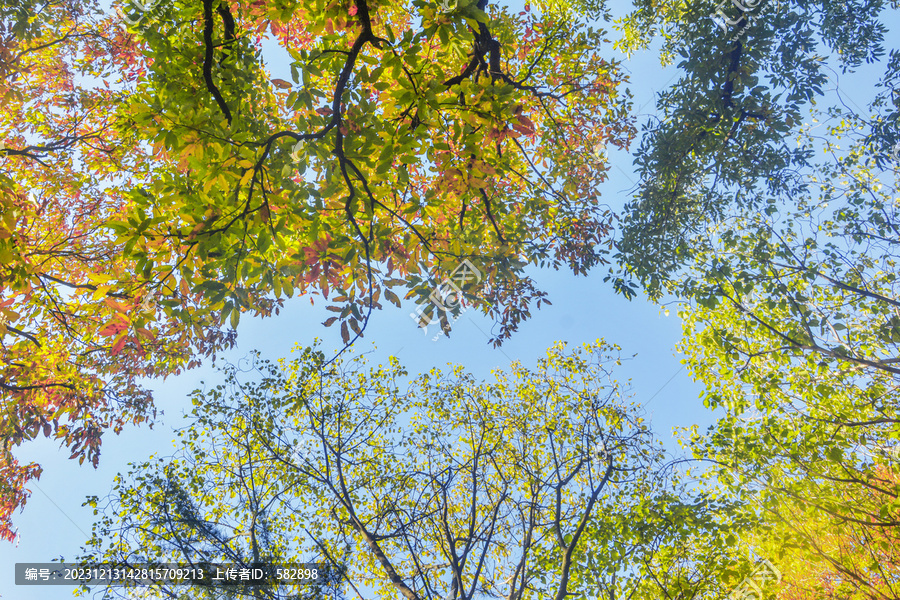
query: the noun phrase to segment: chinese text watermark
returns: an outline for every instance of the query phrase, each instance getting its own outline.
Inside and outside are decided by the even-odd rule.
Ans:
[[[456,9],[458,5],[458,0],[440,0],[438,3],[442,13],[449,13]]]
[[[128,25],[137,26],[143,21],[145,16],[158,6],[161,0],[133,0],[133,5],[138,11],[136,18],[129,17],[126,13],[122,12],[122,18]],[[146,22],[140,27],[146,27],[147,23]]]
[[[463,287],[473,280],[475,285],[482,281],[482,274],[467,258],[446,278],[434,288],[429,296],[430,303],[416,305],[416,311],[409,315],[424,331],[426,336],[429,324],[439,321],[438,312],[450,315],[454,310],[459,309],[458,314],[452,318],[454,323],[467,309],[463,302]],[[431,341],[436,341],[440,335],[439,331]],[[444,331],[449,329],[449,321],[443,327]],[[428,313],[428,305],[433,305],[433,309]]]
[[[731,36],[728,41],[734,41],[741,37],[749,28],[753,23],[756,16],[759,15],[753,13],[762,5],[763,0],[730,0],[731,7],[726,10],[729,1],[723,0],[717,6],[715,11],[708,16],[727,34],[730,28],[740,24],[743,22],[743,26],[733,34]],[[739,11],[736,17],[730,16]]]
[[[772,580],[776,583],[781,582],[781,572],[769,561],[763,558],[753,572],[734,588],[728,596],[728,600],[762,600],[764,596],[762,587]]]

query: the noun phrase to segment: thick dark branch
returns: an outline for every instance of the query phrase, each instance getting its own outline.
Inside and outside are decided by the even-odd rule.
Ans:
[[[230,127],[232,121],[232,115],[225,101],[213,80],[212,73],[213,54],[214,48],[212,38],[214,24],[212,12],[212,6],[213,0],[203,0],[204,12],[204,36],[205,54],[203,68],[203,74],[206,86],[215,99],[220,109],[225,116]]]
[[[32,390],[59,387],[75,391],[75,387],[69,384],[57,383],[52,383],[36,385],[22,386],[18,386],[13,384],[9,384],[4,380],[0,379],[0,388],[13,392],[22,392]]]
[[[6,325],[6,330],[28,339],[32,342],[39,347],[41,347],[41,345],[37,339],[31,334],[27,332],[18,329],[9,325]]]
[[[458,84],[467,79],[474,73],[479,63],[479,58],[477,54],[474,56],[461,74],[445,81],[443,85],[448,88]]]
[[[735,41],[735,45],[729,55],[730,60],[726,76],[726,81],[723,92],[722,99],[725,107],[729,108],[733,107],[733,102],[734,76],[738,73],[740,66],[740,62],[742,54],[743,44],[739,39]]]
[[[223,53],[218,65],[222,66],[230,54],[227,47],[236,41],[235,31],[236,27],[235,22],[226,4],[223,2],[218,5],[216,10],[223,22],[224,28],[224,40],[221,45],[226,49]]]
[[[23,150],[16,150],[8,148],[4,148],[0,150],[1,151],[5,152],[9,155],[14,155],[23,156],[31,159],[37,162],[43,166],[49,169],[49,165],[43,161],[34,154]]]
[[[223,21],[224,27],[224,41],[227,43],[235,39],[235,35],[236,27],[235,22],[226,4],[220,3],[216,9]]]
[[[560,581],[555,600],[564,600],[569,594],[567,590],[572,564],[572,556],[589,521],[592,513],[593,508],[600,494],[604,489],[613,471],[613,464],[611,456],[604,477],[593,492],[590,498],[580,521],[563,556],[562,571]]]

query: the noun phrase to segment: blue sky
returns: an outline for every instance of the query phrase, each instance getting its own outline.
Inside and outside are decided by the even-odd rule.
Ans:
[[[609,284],[603,283],[604,269],[599,268],[585,278],[562,271],[534,271],[538,287],[548,292],[553,304],[536,311],[513,338],[497,350],[487,344],[492,322],[470,309],[454,325],[451,337],[431,341],[437,327],[431,326],[427,334],[416,327],[409,314],[416,307],[407,299],[400,310],[387,303],[385,309],[374,313],[364,338],[356,344],[357,351],[375,350],[369,357],[370,363],[385,362],[390,354],[397,356],[411,374],[459,363],[479,377],[489,378],[491,369],[506,368],[513,359],[531,367],[557,339],[579,344],[602,338],[622,346],[622,357],[636,356],[619,367],[617,377],[622,383],[630,378],[634,399],[644,404],[656,435],[674,452],[673,427],[699,424],[702,431],[714,418],[698,399],[700,387],[690,380],[674,350],[682,331],[674,309],[669,316],[639,296],[630,302],[614,294]],[[24,511],[14,518],[21,535],[18,545],[0,544],[0,598],[53,600],[72,597],[72,587],[14,587],[12,576],[14,562],[45,562],[61,556],[73,560],[92,529],[92,510],[81,505],[87,495],[107,496],[116,473],[128,471],[128,463],[145,460],[152,452],[165,456],[174,451],[172,428],[183,426],[182,413],[191,409],[187,394],[205,383],[216,384],[218,376],[208,364],[180,376],[150,383],[162,414],[153,429],[128,427],[118,437],[110,433],[104,437],[99,469],[78,465],[52,441],[38,440],[16,451],[19,462],[38,461],[45,469],[40,481],[31,485],[33,493]],[[293,298],[279,316],[266,319],[241,319],[237,348],[224,356],[234,363],[253,349],[272,359],[288,356],[294,344],[309,345],[316,336],[322,339],[326,353],[342,347],[338,328],[325,328],[320,324],[330,315],[321,303],[312,307],[307,298]],[[647,51],[624,64],[631,76],[635,112],[641,116],[639,124],[655,112],[655,94],[672,81],[676,70],[660,68],[656,52]],[[628,199],[635,179],[629,153],[612,150],[610,180],[602,187],[603,201],[618,212]],[[623,58],[609,47],[607,55]]]
[[[492,321],[471,309],[455,323],[451,336],[432,341],[438,327],[431,325],[426,335],[408,315],[416,309],[412,300],[405,300],[401,310],[386,302],[386,309],[374,312],[364,338],[354,347],[358,351],[376,350],[368,356],[370,363],[385,362],[389,355],[396,355],[412,374],[459,363],[479,377],[489,378],[491,369],[506,368],[513,359],[531,367],[557,339],[576,345],[602,338],[622,346],[622,357],[637,356],[624,362],[617,375],[622,383],[631,377],[635,400],[646,401],[671,379],[667,386],[647,404],[647,412],[658,435],[670,445],[672,426],[711,421],[711,416],[697,399],[699,388],[690,381],[673,350],[680,336],[680,323],[674,311],[666,318],[659,308],[639,298],[629,302],[601,281],[605,272],[600,267],[585,278],[563,271],[537,270],[533,273],[540,288],[548,292],[552,304],[534,312],[514,337],[497,350],[487,344]],[[106,496],[117,472],[127,473],[129,462],[143,461],[153,452],[164,456],[174,451],[172,428],[184,426],[181,415],[191,409],[187,394],[205,383],[215,383],[218,375],[208,364],[180,376],[150,383],[162,414],[153,429],[128,427],[119,436],[105,435],[99,468],[80,466],[52,441],[38,440],[16,451],[20,461],[38,461],[45,469],[23,513],[14,519],[21,535],[18,545],[0,544],[0,566],[10,576],[15,562],[45,562],[61,556],[72,560],[90,534],[93,521],[92,509],[82,506],[86,495]],[[330,315],[322,303],[312,306],[307,298],[293,298],[279,316],[263,319],[241,319],[237,349],[223,355],[234,363],[254,348],[270,359],[288,356],[294,344],[310,344],[316,336],[322,339],[324,351],[332,353],[341,347],[339,328],[325,328],[320,324]],[[641,114],[654,111],[652,83],[663,84],[675,74],[662,74],[653,54],[627,64],[632,74],[636,109],[644,105]],[[610,180],[603,186],[603,200],[617,212],[628,198],[634,177],[629,154],[612,150]],[[4,575],[0,580],[0,597],[21,600],[71,598],[71,587],[17,587]]]

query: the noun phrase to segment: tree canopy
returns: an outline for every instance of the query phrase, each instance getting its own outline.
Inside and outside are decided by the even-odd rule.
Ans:
[[[547,299],[524,269],[529,265],[566,267],[578,275],[607,260],[612,214],[600,204],[597,186],[608,168],[593,150],[599,144],[626,147],[634,133],[618,64],[602,55],[606,35],[578,18],[564,20],[463,0],[448,8],[418,0],[390,3],[289,1],[241,3],[207,0],[116,5],[117,13],[94,2],[0,3],[0,65],[4,103],[0,116],[0,257],[2,431],[0,537],[12,537],[9,515],[26,499],[25,482],[41,473],[39,464],[19,465],[11,449],[41,434],[61,440],[79,460],[97,463],[102,432],[153,418],[152,397],[138,379],[176,374],[233,344],[241,313],[277,314],[285,298],[297,294],[329,300],[335,316],[324,323],[339,326],[346,344],[361,336],[372,311],[386,301],[400,306],[400,295],[426,300],[437,281],[468,259],[485,277],[478,291],[466,285],[459,293],[498,322],[497,345]],[[422,316],[449,325],[447,313],[434,308]]]
[[[845,597],[896,598],[896,577],[889,554],[881,554],[897,527],[896,460],[872,450],[898,445],[898,298],[896,284],[900,223],[898,219],[898,52],[884,52],[883,3],[750,3],[716,8],[675,2],[664,12],[644,2],[622,22],[624,49],[641,48],[658,33],[663,37],[663,60],[681,59],[682,79],[660,96],[661,121],[648,124],[636,157],[642,181],[625,212],[623,233],[618,245],[620,289],[632,295],[641,287],[652,299],[680,303],[685,337],[681,347],[692,376],[705,385],[704,404],[727,413],[704,435],[688,435],[695,457],[712,462],[723,483],[755,516],[757,534],[750,546],[795,572],[785,576],[784,598],[813,591]],[[865,63],[882,72],[863,109],[851,104],[837,74],[856,71]],[[709,25],[718,14],[720,29]]]
[[[478,382],[461,368],[408,378],[398,361],[370,370],[309,348],[291,364],[262,363],[254,383],[231,371],[223,385],[194,395],[195,409],[176,456],[145,461],[117,483],[85,558],[128,562],[154,560],[247,562],[301,555],[328,563],[341,576],[340,593],[413,598],[716,598],[747,583],[763,560],[778,573],[779,597],[897,598],[898,452],[900,301],[897,290],[900,52],[886,50],[885,1],[810,2],[634,0],[613,41],[591,19],[611,20],[604,1],[550,0],[517,13],[486,0],[377,2],[371,0],[251,2],[202,1],[122,5],[117,13],[95,4],[0,3],[0,136],[0,314],[2,421],[0,536],[12,537],[10,517],[41,468],[16,463],[11,449],[39,435],[54,436],[96,466],[101,432],[153,419],[152,397],[137,378],[177,373],[233,344],[241,314],[273,315],[295,294],[325,300],[347,348],[363,334],[373,310],[405,298],[436,302],[433,282],[471,264],[484,278],[455,288],[456,303],[420,315],[445,325],[464,300],[496,319],[498,346],[548,297],[531,276],[536,265],[582,274],[612,261],[607,277],[623,295],[679,304],[684,361],[708,408],[725,412],[705,434],[689,426],[680,439],[701,468],[668,461],[610,374],[618,349],[600,342],[569,354],[557,345],[533,372],[517,364],[493,382]],[[681,78],[658,95],[659,118],[648,121],[633,159],[640,179],[614,233],[615,217],[598,199],[608,166],[599,147],[626,148],[637,133],[621,65],[610,57],[613,45],[631,55],[655,44],[664,65],[677,63]],[[862,108],[850,106],[840,77],[880,73]],[[224,591],[172,589],[169,597],[222,597]],[[286,598],[292,591],[256,589],[253,593]]]
[[[836,71],[851,72],[868,63],[879,63],[885,55],[883,14],[886,2],[716,2],[691,3],[679,0],[663,3],[637,0],[632,11],[617,24],[621,32],[618,47],[631,54],[660,39],[662,64],[677,63],[681,76],[658,96],[659,118],[647,123],[634,159],[640,177],[637,192],[624,211],[623,231],[618,244],[623,289],[634,292],[639,284],[655,299],[677,288],[681,269],[693,263],[696,238],[703,238],[709,226],[729,217],[733,209],[762,210],[772,200],[790,205],[808,189],[808,170],[815,151],[806,144],[792,145],[791,139],[803,130],[808,110],[823,99],[825,86]],[[884,66],[883,90],[874,100],[878,116],[864,116],[865,153],[881,168],[889,165],[892,148],[899,142],[897,98],[891,91],[896,84],[898,55],[894,50]],[[838,104],[834,110],[851,113]]]
[[[483,383],[459,366],[410,378],[397,360],[368,370],[361,358],[328,364],[316,348],[303,349],[301,358],[279,364],[259,362],[250,375],[231,368],[223,384],[193,394],[194,409],[173,457],[152,457],[121,478],[107,501],[89,500],[102,514],[83,560],[129,564],[159,561],[195,562],[321,561],[344,573],[343,593],[360,598],[479,598],[656,597],[691,592],[715,598],[722,577],[741,561],[731,528],[741,526],[740,513],[727,501],[688,493],[640,414],[613,377],[619,348],[599,342],[570,350],[557,343],[532,371],[517,363]],[[221,591],[171,587],[171,597],[221,597]],[[277,598],[280,590],[257,588],[256,593]]]

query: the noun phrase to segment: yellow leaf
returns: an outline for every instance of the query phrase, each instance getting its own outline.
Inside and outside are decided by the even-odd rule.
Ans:
[[[93,293],[92,298],[94,301],[98,301],[106,296],[111,287],[112,286],[99,286]]]

